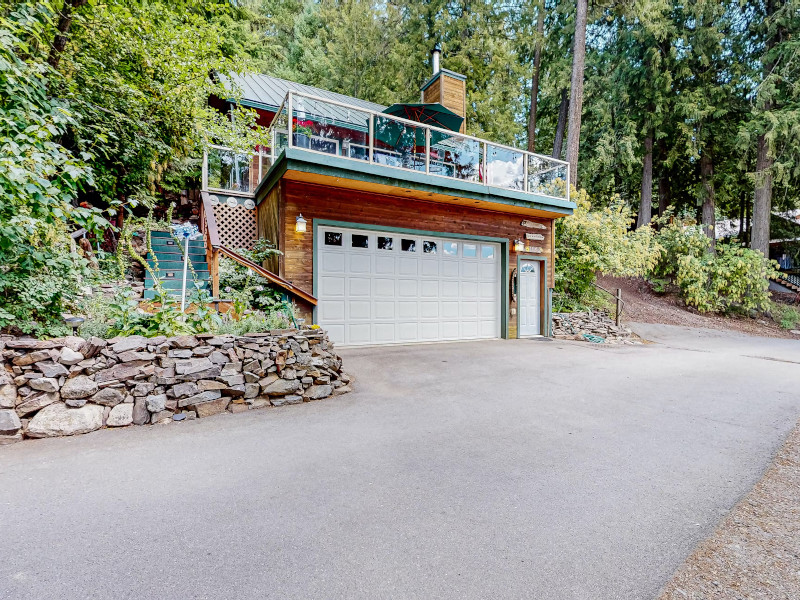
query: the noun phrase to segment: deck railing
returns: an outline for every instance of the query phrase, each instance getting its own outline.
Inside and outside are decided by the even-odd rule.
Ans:
[[[251,195],[274,161],[285,149],[294,147],[355,161],[372,163],[407,171],[415,171],[439,177],[480,183],[492,187],[514,190],[561,200],[569,200],[569,170],[567,162],[467,135],[304,93],[288,92],[270,126],[270,149],[250,155],[237,154],[228,149],[215,146],[210,147],[204,159],[203,182],[205,190]]]

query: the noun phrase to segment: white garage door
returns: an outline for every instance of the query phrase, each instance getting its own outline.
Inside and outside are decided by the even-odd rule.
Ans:
[[[475,241],[320,226],[316,242],[318,247],[318,322],[337,343],[348,345],[381,344],[489,338],[500,338],[500,244]]]

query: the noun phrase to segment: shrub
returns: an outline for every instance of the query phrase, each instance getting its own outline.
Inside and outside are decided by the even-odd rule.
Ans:
[[[643,227],[633,231],[629,229],[633,221],[630,209],[618,196],[614,196],[606,207],[593,210],[586,190],[578,191],[572,188],[572,197],[576,202],[577,206],[572,216],[556,221],[555,232],[556,257],[555,270],[554,311],[579,310],[597,303],[597,295],[593,285],[598,272],[622,276],[644,276],[653,269],[661,252],[651,227]]]
[[[686,303],[702,312],[722,312],[735,309],[754,310],[767,310],[770,305],[769,285],[768,278],[775,274],[776,263],[765,258],[761,252],[746,248],[735,242],[717,244],[715,253],[710,250],[711,242],[699,225],[686,225],[676,220],[663,226],[658,235],[658,242],[664,250],[652,272],[654,276],[671,278],[680,289],[682,297]]]

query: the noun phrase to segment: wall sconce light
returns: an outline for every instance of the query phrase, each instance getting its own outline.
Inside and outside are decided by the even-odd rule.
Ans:
[[[524,242],[520,240],[515,240],[514,243],[514,251],[516,252],[520,252],[524,251]]]
[[[303,217],[301,213],[296,219],[295,231],[302,233],[306,232],[306,225],[307,221]]]

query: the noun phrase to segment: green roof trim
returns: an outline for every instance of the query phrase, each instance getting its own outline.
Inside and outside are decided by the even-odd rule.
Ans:
[[[536,194],[484,185],[480,183],[449,178],[340,157],[329,154],[292,147],[286,148],[271,167],[262,181],[255,191],[256,203],[260,202],[284,174],[288,170],[325,175],[381,184],[407,189],[453,196],[518,207],[541,210],[566,216],[572,214],[576,206],[574,202]]]

